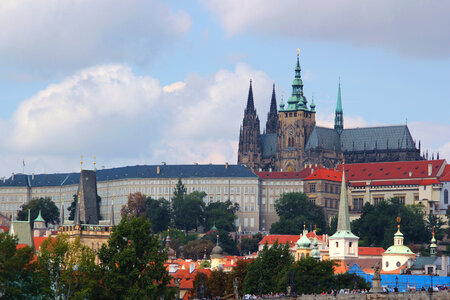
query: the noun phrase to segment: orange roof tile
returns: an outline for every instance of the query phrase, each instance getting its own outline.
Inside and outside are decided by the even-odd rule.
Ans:
[[[288,243],[292,248],[299,238],[299,235],[267,235],[263,237],[263,238],[259,243],[259,245],[263,245],[267,242],[269,245],[273,245],[277,240],[279,244],[284,244]]]
[[[381,247],[359,247],[358,250],[358,255],[361,256],[373,256],[378,255],[376,256],[380,256],[386,251]]]
[[[345,261],[334,261],[338,264],[334,267],[334,273],[337,274],[343,274],[347,272],[348,270],[347,263],[346,265]]]
[[[296,172],[255,172],[256,176],[257,175],[262,179],[303,179],[310,175],[313,171],[315,169],[311,168],[305,168],[300,171]]]
[[[334,169],[331,169],[321,168],[315,171],[315,172],[304,179],[305,181],[308,180],[324,180],[340,182],[342,181],[342,171],[338,171]]]
[[[445,182],[450,181],[450,165],[446,165],[442,174],[439,179],[441,182]]]

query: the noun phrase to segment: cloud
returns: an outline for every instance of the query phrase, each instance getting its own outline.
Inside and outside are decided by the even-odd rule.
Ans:
[[[26,172],[61,172],[79,169],[79,156],[83,153],[91,165],[93,156],[97,157],[98,166],[104,165],[108,167],[134,164],[168,163],[220,163],[236,161],[236,144],[247,98],[249,77],[253,79],[255,104],[265,114],[269,107],[272,81],[263,71],[254,70],[245,64],[237,64],[234,71],[220,70],[211,75],[202,77],[194,73],[182,81],[162,86],[158,79],[148,76],[136,75],[128,65],[118,64],[107,64],[84,69],[55,84],[50,85],[29,99],[22,101],[10,120],[0,120],[0,130],[7,133],[3,136],[4,142],[0,147],[0,173],[8,174],[21,171],[23,158],[26,162]]]
[[[147,63],[160,52],[163,47],[175,41],[186,34],[189,30],[192,22],[189,15],[181,11],[174,12],[170,6],[158,0],[132,0],[128,1],[114,0],[36,0],[32,1],[22,0],[2,0],[0,6],[0,56],[4,64],[13,64],[31,68],[53,69],[76,68],[114,61],[128,61],[138,63]]]
[[[448,16],[450,12],[450,2],[444,1],[396,0],[398,1],[384,0],[375,1],[367,0],[347,0],[339,1],[317,0],[288,0],[282,1],[270,0],[262,2],[255,0],[244,1],[236,0],[225,1],[211,0],[202,2],[212,13],[218,16],[222,26],[230,36],[245,33],[269,36],[283,37],[296,40],[301,39],[316,41],[337,42],[362,47],[380,47],[410,56],[447,58],[450,54],[450,24]]]

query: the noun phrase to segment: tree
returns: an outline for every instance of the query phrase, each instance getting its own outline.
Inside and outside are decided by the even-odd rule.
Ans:
[[[222,248],[224,252],[230,255],[238,255],[239,253],[237,249],[237,244],[235,240],[230,236],[229,232],[226,231],[221,229],[216,230],[218,231],[211,231],[204,235],[203,238],[204,239],[208,240],[215,244],[216,244],[217,240],[217,234],[219,237],[219,243]]]
[[[176,199],[177,203],[173,202],[174,207],[172,214],[174,222],[175,227],[184,231],[187,232],[194,229],[198,232],[198,227],[204,224],[204,220],[205,206],[203,199],[207,194],[203,192],[194,191],[183,198],[185,199],[177,200]]]
[[[233,204],[230,200],[223,202],[214,202],[209,204],[205,209],[205,229],[209,230],[214,224],[218,229],[222,229],[229,232],[233,232],[236,231],[235,222],[237,218],[236,213],[239,209],[239,205],[236,203]]]
[[[233,284],[235,280],[237,280],[238,286],[238,292],[241,297],[244,295],[244,282],[247,274],[247,270],[248,266],[251,262],[251,260],[237,260],[236,265],[232,270],[229,277],[229,281],[231,282],[231,286],[228,286],[227,293],[228,294],[233,294],[234,292],[234,288]]]
[[[210,241],[209,240],[201,239],[202,240],[190,241],[184,246],[183,251],[183,257],[186,259],[190,259],[197,260],[202,259],[205,254],[207,258],[209,255],[212,249],[215,245]]]
[[[44,198],[37,198],[33,199],[27,204],[23,204],[20,211],[18,213],[18,219],[23,221],[28,220],[28,210],[30,210],[31,226],[33,226],[34,221],[37,217],[41,210],[41,215],[45,221],[46,225],[51,224],[57,224],[60,222],[59,215],[59,210],[53,201],[50,198],[46,197]]]
[[[212,297],[221,297],[226,295],[227,284],[229,280],[227,273],[226,273],[222,270],[215,270],[213,271],[212,271],[208,279],[207,283],[209,292]]]
[[[300,234],[304,223],[311,227],[317,225],[318,233],[325,232],[327,227],[323,210],[323,208],[317,205],[307,198],[307,195],[303,193],[284,193],[275,203],[275,209],[280,219],[280,220],[272,224],[270,231],[273,234]]]
[[[393,237],[397,229],[396,217],[401,216],[401,231],[404,235],[404,239],[405,244],[412,243],[430,242],[431,236],[425,227],[424,216],[421,205],[403,205],[398,198],[393,198],[386,201],[383,201],[374,206],[367,202],[363,208],[361,218],[354,220],[351,224],[353,233],[360,237],[360,245],[375,246],[386,248],[393,244]]]
[[[152,233],[150,222],[143,217],[128,216],[124,216],[119,224],[115,226],[107,244],[104,244],[99,251],[98,255],[103,272],[103,277],[105,288],[104,292],[107,298],[120,299],[157,299],[162,296],[167,297],[174,292],[168,289],[168,285],[171,279],[164,265],[168,257],[167,251],[161,244],[158,238]]]
[[[45,298],[46,296],[46,291],[43,286],[43,283],[37,271],[37,264],[33,261],[34,249],[28,246],[18,249],[17,246],[18,242],[17,238],[6,233],[0,233],[0,298],[5,299],[31,299],[40,297]]]
[[[147,199],[145,195],[139,192],[135,192],[137,193],[129,194],[127,204],[122,206],[121,210],[121,214],[122,218],[125,216],[131,217],[133,216],[140,217],[142,216],[146,217],[147,209]]]
[[[362,289],[368,290],[371,288],[371,284],[364,279],[364,278],[353,273],[345,273],[343,274],[339,274],[335,275],[335,282],[334,287],[337,289],[357,289],[364,290]]]
[[[262,239],[263,238],[261,233],[256,233],[256,234],[249,238],[246,237],[241,239],[241,242],[239,246],[241,254],[251,253],[259,251],[258,250],[258,245],[259,243]]]
[[[170,203],[163,198],[156,200],[148,196],[146,206],[146,214],[149,220],[152,225],[152,229],[154,233],[159,233],[165,230],[169,227],[170,223]]]
[[[284,286],[283,289],[278,287],[278,283],[283,273],[283,269],[291,267],[293,263],[294,259],[290,252],[288,244],[282,245],[275,242],[270,249],[266,243],[263,249],[259,254],[256,260],[252,261],[247,268],[247,273],[244,282],[244,289],[246,293],[257,294],[284,291]]]
[[[73,298],[84,299],[94,297],[97,292],[99,287],[100,269],[95,263],[95,254],[90,248],[80,243],[79,237],[73,241],[69,241],[68,235],[59,235],[55,238],[50,238],[45,240],[41,246],[38,258],[38,262],[40,273],[45,281],[52,298],[57,299],[69,299]]]
[[[331,260],[318,261],[311,257],[307,257],[299,260],[291,267],[285,268],[281,279],[278,284],[278,289],[282,289],[286,287],[287,276],[288,276],[292,269],[294,273],[295,291],[298,294],[319,294],[323,292],[327,292],[332,289],[334,280],[334,267],[336,263]]]
[[[425,225],[428,232],[431,233],[434,231],[436,240],[441,240],[444,236],[446,230],[442,228],[445,224],[445,222],[437,215],[433,214],[429,214],[426,218],[425,221]]]

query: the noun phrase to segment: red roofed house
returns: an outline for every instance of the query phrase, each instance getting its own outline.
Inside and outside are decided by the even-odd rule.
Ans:
[[[349,204],[353,211],[360,211],[365,203],[377,204],[383,200],[396,197],[406,204],[420,204],[424,206],[424,210],[426,214],[432,213],[439,214],[440,210],[442,184],[439,180],[446,168],[446,160],[424,160],[422,161],[380,162],[375,163],[345,164],[345,170],[348,183]],[[337,169],[342,171],[342,164]]]
[[[439,181],[441,182],[442,186],[441,196],[440,201],[440,214],[444,216],[449,205],[449,200],[450,180],[450,165],[446,165],[442,175],[440,176]]]
[[[289,243],[290,250],[294,257],[297,249],[297,243],[302,236],[302,234],[298,235],[265,235],[258,245],[258,251],[261,251],[267,242],[269,248],[272,247],[275,242],[279,244],[286,245],[284,244]],[[317,235],[318,247],[319,251],[321,252],[321,256],[328,257],[328,235]],[[315,234],[313,231],[309,231],[306,236],[311,242],[314,240]]]

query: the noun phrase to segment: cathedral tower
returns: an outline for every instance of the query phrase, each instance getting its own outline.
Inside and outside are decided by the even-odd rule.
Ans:
[[[256,171],[260,166],[261,156],[261,147],[260,126],[260,122],[255,109],[254,104],[253,94],[252,87],[252,81],[250,81],[249,91],[246,108],[244,112],[244,116],[242,125],[240,129],[239,143],[238,158],[238,164],[243,164]]]
[[[297,55],[297,63],[295,69],[295,75],[292,86],[292,93],[287,102],[287,107],[281,102],[280,109],[278,114],[279,124],[277,140],[276,169],[281,171],[300,171],[303,167],[304,157],[304,147],[315,125],[315,107],[314,103],[309,109],[307,104],[307,100],[303,92],[303,83],[301,77],[301,69],[299,61],[299,55]]]
[[[276,103],[275,87],[275,83],[273,86],[273,90],[272,95],[270,106],[270,110],[267,117],[266,128],[266,134],[276,134],[278,129],[278,115]]]

